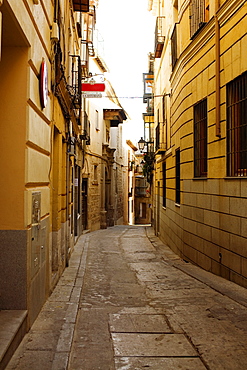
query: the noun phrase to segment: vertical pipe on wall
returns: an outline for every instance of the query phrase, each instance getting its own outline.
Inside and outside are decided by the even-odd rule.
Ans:
[[[220,116],[220,27],[218,19],[217,12],[219,8],[219,0],[216,0],[215,3],[215,64],[216,72],[215,70],[216,80],[216,135],[217,137],[221,137]]]

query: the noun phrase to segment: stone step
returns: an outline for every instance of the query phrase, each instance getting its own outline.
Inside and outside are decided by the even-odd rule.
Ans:
[[[27,310],[0,310],[0,370],[4,370],[7,365],[13,354],[17,348],[26,333],[27,323],[26,324],[27,318]]]

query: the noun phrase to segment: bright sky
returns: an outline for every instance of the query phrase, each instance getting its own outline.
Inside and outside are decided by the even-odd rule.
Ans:
[[[142,73],[148,72],[148,53],[153,52],[154,44],[155,18],[147,9],[148,5],[148,0],[99,0],[99,4],[96,14],[96,27],[103,37],[104,41],[105,61],[110,70],[109,80],[110,80],[118,97],[143,97],[143,88]],[[143,134],[143,122],[142,115],[145,111],[146,106],[142,103],[142,98],[131,99],[127,98],[120,99],[120,101],[123,107],[131,118],[131,122],[128,130],[129,138],[135,145]]]

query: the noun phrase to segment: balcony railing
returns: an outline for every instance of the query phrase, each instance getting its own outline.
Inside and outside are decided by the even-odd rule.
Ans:
[[[156,58],[160,58],[163,50],[165,39],[165,17],[161,16],[159,18],[158,16],[156,20],[155,37],[155,44],[154,57]]]
[[[70,84],[68,84],[68,90],[70,94],[74,109],[80,109],[81,107],[81,82],[82,78],[81,67],[81,61],[80,56],[71,55],[71,77]]]
[[[65,76],[65,69],[64,62],[62,58],[62,53],[61,48],[59,42],[57,45],[57,52],[55,56],[55,83],[54,87],[55,91],[55,95],[58,99],[64,114],[67,118],[70,118],[74,125],[81,125],[81,94],[80,90],[81,86],[81,73],[80,56],[71,56],[71,72],[69,77]]]

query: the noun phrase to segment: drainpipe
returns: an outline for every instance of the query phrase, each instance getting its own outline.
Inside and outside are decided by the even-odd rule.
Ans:
[[[68,146],[68,138],[67,136],[66,151],[66,244],[65,248],[66,248],[65,254],[66,262],[66,266],[69,266],[70,250],[70,226],[69,217],[70,215],[69,210],[69,206],[70,186],[70,164],[68,152],[69,147]]]
[[[216,71],[215,69],[216,81],[216,136],[220,138],[221,137],[220,116],[220,27],[218,18],[217,13],[220,6],[219,4],[219,0],[216,0],[215,3],[215,65]]]

